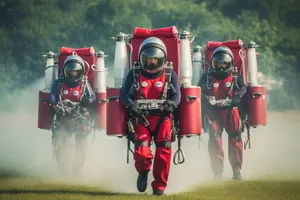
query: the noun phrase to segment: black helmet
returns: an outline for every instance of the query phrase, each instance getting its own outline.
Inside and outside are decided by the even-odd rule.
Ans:
[[[224,74],[229,74],[232,70],[234,66],[234,61],[232,52],[228,47],[224,46],[219,46],[221,47],[216,48],[213,53],[212,55],[211,64],[212,69],[214,73],[221,74],[226,75]]]
[[[84,63],[83,59],[79,56],[75,55],[72,55],[67,57],[64,63],[63,72],[64,79],[68,81],[69,82],[77,82],[81,80],[82,80],[84,73]]]
[[[139,49],[139,61],[141,65],[141,69],[151,73],[152,72],[158,72],[164,69],[164,68],[166,61],[167,55],[167,51],[165,45],[162,40],[156,37],[150,37],[143,41]]]

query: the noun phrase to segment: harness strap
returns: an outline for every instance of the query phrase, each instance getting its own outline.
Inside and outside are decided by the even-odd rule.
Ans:
[[[143,93],[140,89],[139,78],[140,71],[140,67],[138,62],[136,62],[133,68],[133,73],[134,83],[132,87],[134,87],[133,93],[135,89],[137,92],[138,90],[139,95],[139,99],[146,99],[144,94]]]
[[[85,93],[87,86],[87,77],[84,77],[81,85],[81,89],[82,93],[81,92],[80,102],[85,95]]]
[[[229,97],[235,86],[236,84],[237,86],[237,76],[233,74],[232,77],[232,83],[230,88],[228,92],[228,97]]]
[[[210,69],[207,74],[207,88],[208,90],[211,89],[211,85],[212,79],[211,73],[212,73]]]
[[[58,90],[59,101],[62,101],[62,91],[61,90],[62,86],[63,78],[61,75],[58,79],[58,85],[57,92]]]
[[[164,141],[162,142],[155,142],[156,147],[159,148],[160,147],[171,148],[172,144],[172,142],[168,141]]]
[[[167,94],[168,90],[171,86],[171,84],[174,89],[174,87],[171,82],[172,80],[171,81],[173,67],[172,66],[172,65],[167,64],[166,69],[166,80],[163,90],[161,97],[162,100],[166,100],[167,98]]]
[[[136,149],[140,146],[148,146],[149,148],[150,144],[149,146],[149,142],[141,140],[135,140],[134,144],[135,142],[135,149]]]
[[[139,82],[139,78],[138,76],[140,72],[140,67],[138,63],[139,62],[135,62],[135,63],[132,69],[133,71],[133,85],[131,85],[131,87],[129,91],[129,94],[133,95],[137,89],[138,92],[140,87]]]
[[[232,74],[232,82],[231,87],[228,92],[228,98],[235,87],[237,92],[239,88],[237,82],[237,73],[238,73],[236,68],[235,68]],[[233,108],[233,106],[230,106],[230,110],[229,108],[227,117],[226,126],[229,124],[231,115]]]

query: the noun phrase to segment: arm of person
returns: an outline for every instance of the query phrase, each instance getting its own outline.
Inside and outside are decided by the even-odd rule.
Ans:
[[[134,84],[133,71],[134,70],[130,70],[127,75],[123,86],[122,87],[120,94],[120,100],[127,108],[131,103],[132,105],[133,100],[133,96],[132,95],[134,94],[130,94],[130,90],[132,85]]]
[[[180,88],[179,79],[177,75],[174,71],[172,71],[171,80],[172,86],[175,88],[172,90],[170,90],[170,93],[169,97],[171,101],[172,101],[176,108],[177,108],[180,102],[181,98],[181,92]]]
[[[49,104],[54,105],[57,103],[58,89],[58,80],[55,80],[54,84],[52,85],[51,90],[49,96]]]
[[[247,90],[247,89],[242,76],[239,74],[237,76],[237,84],[239,88],[238,95],[239,93],[240,98],[241,98],[246,94]]]
[[[201,92],[203,95],[207,95],[207,75],[206,73],[202,75],[198,83],[198,86],[201,87]]]
[[[86,84],[85,97],[87,97],[89,101],[89,103],[92,103],[96,101],[96,96],[93,90],[92,89],[90,84],[89,83],[88,81]]]

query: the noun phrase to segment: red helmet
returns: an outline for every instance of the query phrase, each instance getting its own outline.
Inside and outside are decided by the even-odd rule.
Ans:
[[[81,80],[82,80],[84,73],[84,63],[83,59],[79,56],[75,55],[72,55],[67,57],[64,63],[63,71],[63,75],[64,79],[70,82],[77,82]]]
[[[143,41],[139,49],[139,61],[141,65],[141,69],[151,73],[155,72],[155,73],[160,71],[164,69],[167,57],[167,51],[165,45],[162,40],[156,37],[150,37]]]
[[[232,52],[228,47],[224,46],[219,46],[221,47],[216,48],[213,53],[212,55],[211,62],[211,67],[214,73],[223,74],[230,73],[234,67],[234,60]]]

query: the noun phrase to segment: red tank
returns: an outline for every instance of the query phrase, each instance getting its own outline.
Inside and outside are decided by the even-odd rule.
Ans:
[[[106,129],[106,93],[99,93],[95,92],[96,97],[96,101],[95,112],[96,112],[95,117],[95,128],[100,129]]]
[[[127,120],[128,122],[126,109],[122,102],[120,102],[119,97],[121,88],[107,88],[107,109],[106,111],[107,115],[106,123],[107,121],[106,134],[109,136],[113,136],[122,137],[126,135],[127,135]]]
[[[40,90],[39,92],[39,96],[38,113],[38,128],[43,129],[50,130],[53,121],[54,115],[54,110],[50,107],[48,102],[49,100],[49,93],[44,90]]]
[[[266,88],[263,86],[254,86],[250,87],[250,85],[247,89],[248,110],[248,125],[253,127],[255,128],[259,126],[265,126],[266,124]]]
[[[201,135],[202,131],[201,109],[201,88],[197,86],[190,86],[192,87],[185,88],[181,88],[181,101],[179,105],[179,117],[180,135],[189,137],[195,135]]]

